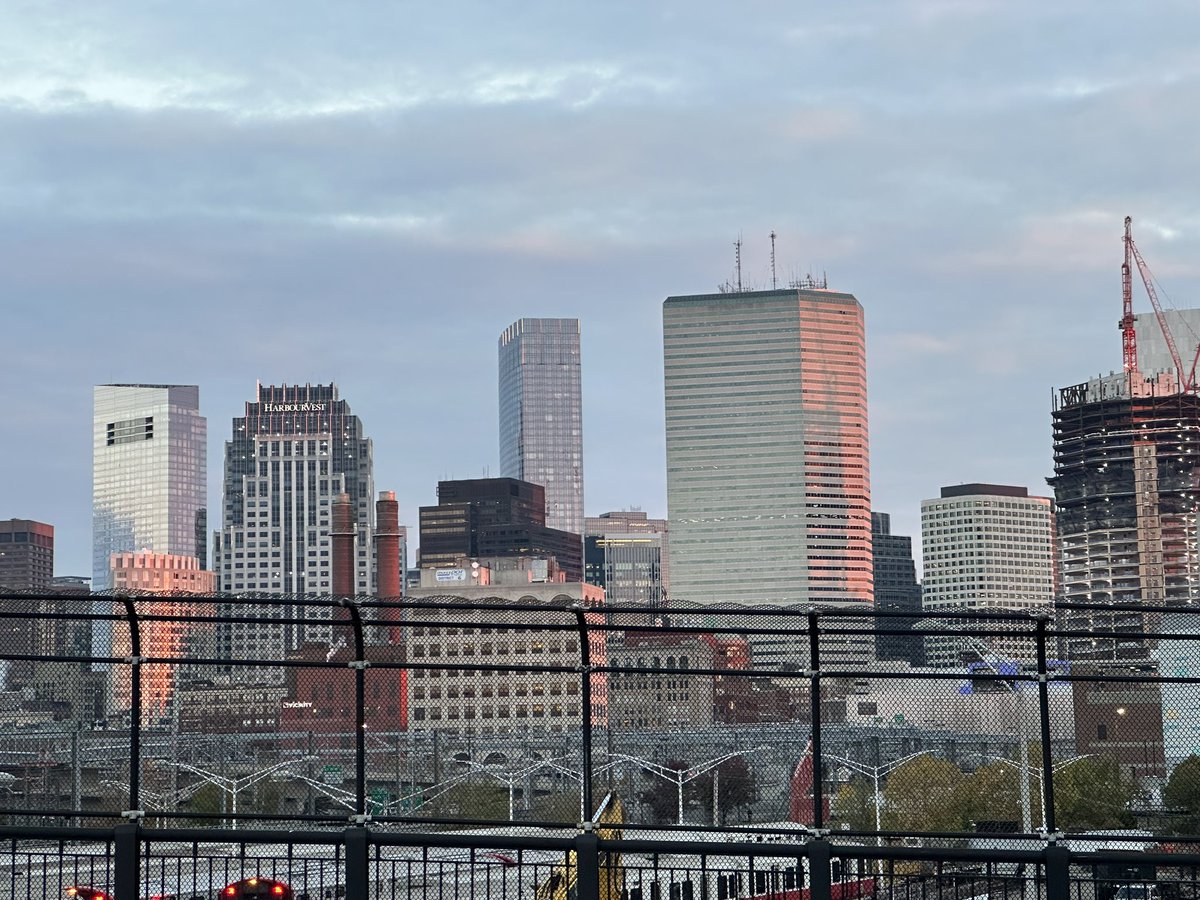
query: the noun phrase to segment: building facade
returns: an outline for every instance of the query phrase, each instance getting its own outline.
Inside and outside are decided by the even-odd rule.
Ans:
[[[0,520],[0,590],[42,592],[50,591],[52,585],[54,560],[54,527],[48,524],[24,519]],[[29,655],[37,652],[39,621],[29,618],[5,618],[0,621],[0,647],[5,655]],[[33,669],[33,662],[15,660],[0,664],[0,684],[11,690],[27,683]],[[11,610],[35,612],[44,605],[40,600],[14,598],[5,605]]]
[[[419,511],[420,533],[419,559],[421,567],[451,566],[460,558],[552,556],[570,581],[583,581],[582,541],[579,534],[561,531],[547,525],[546,492],[541,485],[513,478],[488,478],[438,482],[438,506],[421,507]]]
[[[667,520],[649,519],[645,512],[635,510],[604,513],[596,517],[587,517],[584,545],[585,563],[585,580],[604,589],[607,602],[643,605],[660,605],[669,597],[669,581],[667,561]]]
[[[904,615],[876,618],[877,630],[911,630],[915,625],[922,609],[921,584],[917,581],[911,537],[892,534],[890,513],[872,511],[873,568],[875,608],[881,612]],[[904,661],[913,666],[923,666],[925,661],[924,640],[918,636],[876,633],[876,657],[883,661]]]
[[[180,599],[143,604],[140,611],[155,616],[140,623],[139,631],[141,656],[174,660],[179,662],[148,662],[141,665],[141,717],[145,723],[164,721],[171,715],[184,660],[189,656],[202,655],[202,648],[208,647],[213,625],[185,620],[190,617],[213,616],[214,604]],[[111,561],[113,590],[125,593],[170,595],[174,598],[189,594],[211,596],[215,588],[214,572],[201,569],[198,558],[178,555],[140,552],[114,554]],[[131,713],[130,667],[113,671],[110,683],[110,714]],[[121,624],[114,630],[113,653],[120,658],[132,652],[128,626]],[[124,614],[124,605],[115,604],[113,612]]]
[[[246,403],[245,415],[233,419],[233,438],[225,443],[224,525],[214,536],[214,564],[219,591],[247,595],[245,600],[231,605],[241,613],[297,620],[281,624],[230,625],[220,639],[220,651],[247,659],[279,660],[311,640],[329,640],[329,629],[320,620],[328,611],[299,604],[269,601],[275,596],[328,595],[333,591],[332,507],[336,496],[348,494],[353,517],[354,549],[353,590],[360,595],[374,592],[372,555],[374,522],[373,444],[335,385],[258,386],[255,400]]]
[[[1050,498],[1029,496],[1027,487],[973,483],[942,488],[939,498],[921,501],[924,586],[921,603],[926,614],[942,611],[1011,612],[1052,611],[1055,594],[1054,539],[1054,515]],[[1030,661],[1035,649],[1027,638],[989,637],[981,641],[949,634],[926,638],[926,655],[931,667],[961,667],[964,653],[990,652],[1009,660]]]
[[[784,290],[669,297],[664,304],[667,482],[671,543],[673,599],[709,603],[869,603],[873,599],[864,320],[862,307],[852,295],[828,290]]]
[[[111,588],[111,554],[129,551],[147,551],[197,557],[202,568],[207,568],[207,421],[199,412],[199,387],[192,385],[109,384],[94,387],[93,456],[93,553],[92,590],[100,591]]]
[[[501,475],[542,485],[545,489],[547,527],[583,536],[584,509],[580,324],[578,319],[548,319],[524,318],[510,325],[499,337],[499,442]]]

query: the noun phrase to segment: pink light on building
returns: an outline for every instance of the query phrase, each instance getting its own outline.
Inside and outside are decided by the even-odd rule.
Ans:
[[[185,595],[212,596],[215,584],[215,573],[201,569],[196,557],[149,552],[113,553],[110,561],[113,589],[120,593],[166,595],[179,599],[137,603],[137,612],[157,618],[141,621],[139,627],[141,657],[160,660],[181,660],[193,652],[211,626],[185,621],[187,617],[213,615],[212,602],[184,599]],[[142,700],[141,714],[144,721],[154,721],[169,714],[177,683],[179,661],[144,662],[141,667]],[[111,686],[111,711],[128,712],[131,706],[131,680],[122,672],[122,668],[115,668]],[[123,622],[117,622],[113,634],[113,656],[121,658],[132,654],[129,627]],[[124,604],[114,604],[114,613],[124,616]]]

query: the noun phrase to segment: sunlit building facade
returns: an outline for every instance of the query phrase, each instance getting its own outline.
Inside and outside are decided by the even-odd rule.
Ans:
[[[546,489],[546,527],[582,536],[584,528],[582,414],[580,324],[578,319],[524,319],[511,324],[499,337],[499,442],[501,475],[541,485]]]
[[[93,458],[93,544],[92,589],[98,591],[112,587],[110,561],[113,553],[142,550],[197,557],[203,569],[207,561],[207,420],[199,412],[199,387],[192,385],[109,384],[94,387]]]
[[[792,289],[670,297],[664,303],[667,481],[673,599],[709,603],[869,603],[872,599],[872,553],[864,321],[863,308],[852,295],[833,291]]]
[[[182,599],[181,594],[212,595],[215,585],[214,572],[202,569],[196,557],[141,552],[114,554],[110,561],[113,589],[124,593],[172,595],[172,600],[144,604],[139,611],[147,616],[139,625],[141,656],[160,659],[184,659],[205,647],[213,625],[184,619],[199,616],[212,616],[213,604]],[[170,715],[181,671],[180,663],[148,662],[140,666],[142,719],[146,722],[162,721]],[[131,686],[128,667],[121,667],[110,680],[111,695],[110,712],[129,713],[131,706]],[[123,658],[131,653],[128,627],[120,623],[114,630],[113,654]],[[124,614],[124,605],[115,604],[113,612]]]

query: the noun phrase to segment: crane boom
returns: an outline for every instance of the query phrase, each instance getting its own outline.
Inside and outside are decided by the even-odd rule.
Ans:
[[[1126,246],[1127,256],[1131,253],[1137,265],[1142,280],[1148,294],[1174,366],[1182,392],[1189,392],[1193,387],[1191,374],[1185,372],[1177,347],[1157,296],[1150,271],[1132,237],[1129,216],[1126,220]]]

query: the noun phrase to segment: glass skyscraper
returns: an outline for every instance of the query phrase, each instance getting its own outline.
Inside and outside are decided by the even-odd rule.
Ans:
[[[207,422],[199,412],[199,387],[192,385],[109,384],[94,387],[93,466],[93,591],[111,588],[110,558],[116,552],[147,551],[196,557],[202,569],[207,567],[207,472],[206,463]]]
[[[525,319],[517,320],[502,333],[499,340],[499,430],[501,475],[543,485],[546,497],[546,527],[580,535],[584,534],[580,325],[577,319]]]
[[[834,604],[872,601],[872,551],[864,324],[863,308],[852,295],[833,291],[793,289],[669,297],[664,306],[665,412],[672,599],[683,602],[770,604]]]

